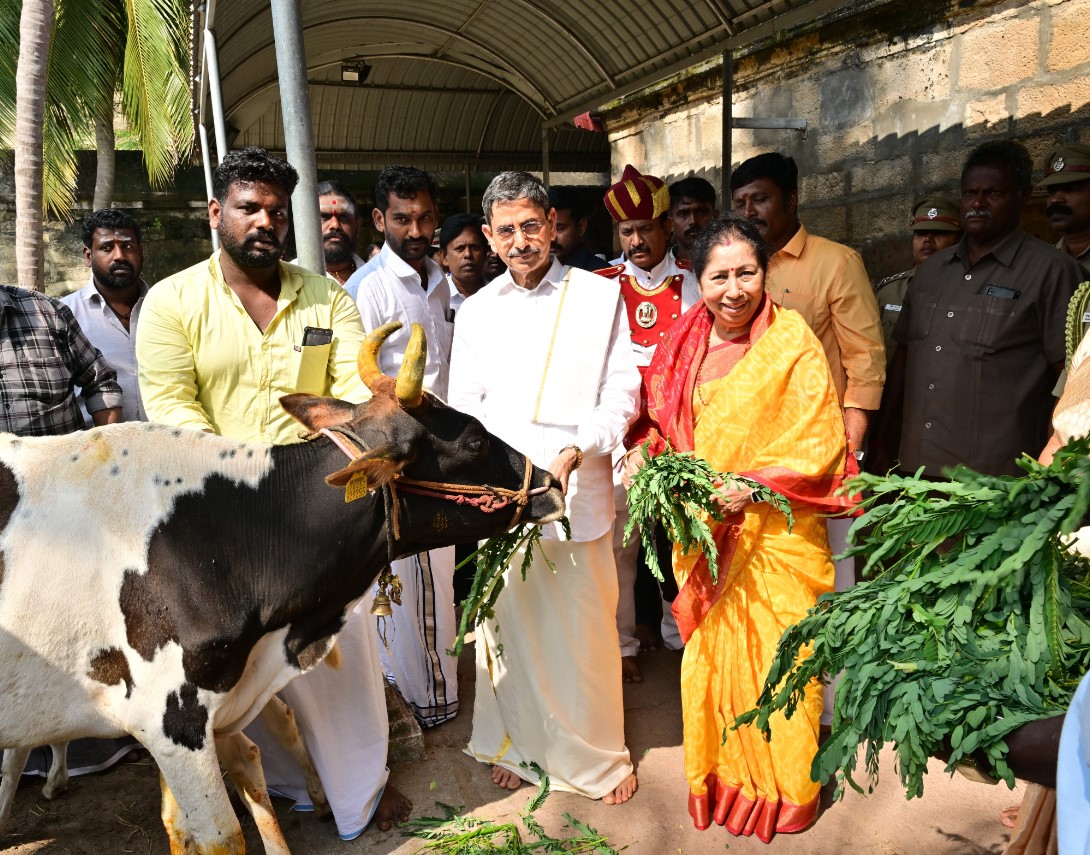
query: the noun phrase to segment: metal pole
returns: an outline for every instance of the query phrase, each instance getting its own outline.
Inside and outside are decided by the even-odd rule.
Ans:
[[[213,196],[212,169],[209,148],[209,140],[206,126],[202,123],[198,123],[198,129],[200,138],[202,163],[203,167],[206,189],[206,195],[210,202]],[[219,247],[218,232],[214,229],[210,229],[213,251],[217,251]]]
[[[466,199],[466,213],[472,213],[471,182],[470,164],[466,164],[464,168]]]
[[[310,114],[305,50],[303,40],[299,0],[271,0],[271,7],[287,159],[299,173],[299,181],[292,198],[292,211],[299,265],[324,275],[325,269],[317,191],[317,173]]]
[[[721,210],[731,210],[730,176],[732,169],[733,98],[733,56],[731,50],[723,52],[722,67],[722,156],[721,179]]]
[[[550,185],[549,148],[548,133],[548,129],[543,123],[541,136],[542,148],[542,181],[547,189]]]
[[[214,34],[208,28],[204,30],[205,49],[205,67],[208,80],[217,153],[217,162],[221,162],[228,151],[226,135],[226,126],[219,69],[217,48]]]

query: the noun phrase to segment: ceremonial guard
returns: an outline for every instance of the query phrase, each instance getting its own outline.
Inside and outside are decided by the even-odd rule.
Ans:
[[[649,365],[656,345],[670,326],[699,299],[699,288],[686,260],[680,260],[668,251],[673,224],[669,217],[670,199],[668,186],[658,177],[640,174],[633,165],[627,165],[620,180],[604,196],[605,207],[618,225],[618,233],[626,260],[622,263],[596,271],[599,275],[618,280],[625,303],[631,331],[633,348],[641,372]]]
[[[626,165],[620,180],[605,193],[604,204],[616,223],[625,262],[594,272],[619,282],[628,318],[633,352],[641,375],[650,363],[656,346],[667,330],[682,314],[700,299],[698,282],[689,269],[689,261],[678,259],[669,249],[673,226],[670,216],[670,191],[662,178],[640,174],[634,166]],[[627,682],[642,682],[636,656],[641,647],[652,649],[658,643],[653,626],[659,622],[659,605],[653,582],[647,583],[649,571],[640,580],[636,568],[643,563],[637,536],[633,536],[626,548],[620,544],[628,517],[627,498],[618,476],[614,483],[617,518],[614,534],[614,551],[618,569],[620,593],[617,618],[621,647],[623,679]],[[661,591],[663,599],[661,633],[665,644],[676,650],[682,645],[668,605],[677,589],[670,577]],[[663,547],[668,546],[662,533]]]
[[[896,343],[892,336],[894,326],[899,318],[904,297],[918,265],[933,253],[956,244],[961,239],[960,210],[958,204],[947,198],[935,196],[926,198],[916,204],[911,223],[913,268],[887,277],[878,282],[875,288],[886,351],[887,367],[891,361],[896,350]]]

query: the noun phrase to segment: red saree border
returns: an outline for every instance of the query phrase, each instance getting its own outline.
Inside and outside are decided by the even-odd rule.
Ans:
[[[764,843],[770,843],[773,836],[778,833],[798,833],[809,827],[817,818],[820,795],[805,805],[796,805],[784,800],[772,802],[763,797],[753,801],[742,794],[740,787],[723,785],[712,772],[705,780],[706,792],[701,795],[690,794],[688,800],[689,813],[697,830],[707,830],[713,821],[735,836],[750,836],[755,834]]]

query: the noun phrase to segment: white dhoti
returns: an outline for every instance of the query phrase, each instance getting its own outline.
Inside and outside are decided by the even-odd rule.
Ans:
[[[457,658],[447,654],[457,635],[453,585],[456,550],[451,546],[432,550],[394,561],[391,568],[402,584],[402,606],[394,605],[386,626],[386,646],[378,642],[383,668],[387,676],[397,687],[422,725],[428,727],[437,725],[453,717],[458,712]]]
[[[341,662],[336,670],[323,662],[290,683],[279,694],[295,713],[298,726],[329,800],[340,836],[347,841],[359,835],[371,820],[388,779],[387,756],[389,726],[383,678],[373,626],[374,618],[369,615],[370,595],[357,604],[337,639]],[[268,789],[297,801],[296,809],[305,810],[312,808],[301,770],[285,748],[257,718],[244,731],[259,747]]]
[[[495,618],[476,630],[476,688],[472,735],[466,752],[480,761],[500,765],[534,784],[538,776],[520,763],[536,762],[550,777],[552,788],[598,799],[610,793],[634,771],[624,740],[622,684],[616,625],[617,577],[609,532],[590,542],[541,541],[541,546],[557,570],[553,573],[536,548],[525,581],[520,578],[521,551],[512,560],[507,583],[495,606]]]

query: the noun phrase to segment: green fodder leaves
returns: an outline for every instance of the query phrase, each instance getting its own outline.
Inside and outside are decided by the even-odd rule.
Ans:
[[[1069,534],[1081,525],[1090,506],[1090,441],[1082,438],[1060,450],[1049,468],[1024,457],[1022,477],[988,476],[962,468],[948,472],[950,482],[930,481],[919,476],[859,476],[847,489],[865,492],[864,516],[853,526],[848,554],[863,558],[867,580],[842,593],[823,596],[807,616],[784,632],[756,706],[737,719],[734,726],[752,724],[774,739],[774,713],[792,714],[814,680],[844,671],[836,693],[832,733],[816,755],[811,773],[823,783],[836,779],[840,796],[847,785],[866,793],[878,780],[878,749],[889,743],[896,753],[898,773],[909,798],[922,795],[928,758],[948,751],[950,773],[976,750],[988,758],[993,775],[1013,785],[1013,775],[1006,761],[1006,735],[1024,723],[1063,712],[1080,677],[1090,668],[1090,578],[1087,561],[1072,550]],[[860,744],[866,747],[864,777],[856,769]]]
[[[458,569],[471,561],[475,562],[476,570],[469,594],[463,602],[458,634],[448,653],[456,657],[462,652],[466,635],[472,627],[479,626],[495,616],[494,607],[506,583],[504,574],[518,550],[525,550],[518,569],[524,582],[532,562],[533,549],[536,545],[549,569],[556,573],[556,568],[541,549],[542,528],[536,525],[522,524],[512,530],[488,539],[471,555],[458,565]],[[571,533],[569,521],[565,516],[560,521],[566,535],[569,540]]]
[[[666,450],[654,457],[650,456],[645,445],[641,450],[645,463],[633,478],[628,494],[630,517],[624,531],[624,544],[628,543],[634,530],[638,527],[648,566],[659,581],[664,579],[654,543],[654,531],[659,522],[663,525],[671,542],[678,544],[684,553],[690,553],[695,546],[704,553],[714,582],[718,580],[718,555],[709,520],[721,521],[724,516],[715,500],[719,493],[717,484],[732,483],[739,488],[753,492],[757,501],[767,502],[787,516],[789,531],[794,522],[789,499],[764,485],[745,477],[729,473],[718,473],[704,460],[689,452],[676,452],[667,444]]]
[[[528,855],[532,853],[589,853],[593,855],[617,855],[627,847],[614,848],[605,835],[568,813],[563,814],[567,826],[575,833],[564,837],[553,837],[533,815],[547,799],[551,789],[548,775],[535,762],[521,764],[539,776],[539,789],[518,818],[527,833],[526,840],[517,822],[498,823],[462,814],[463,808],[436,802],[443,812],[443,816],[414,819],[400,825],[404,834],[427,842],[417,853],[437,852],[452,855],[480,855],[484,853],[503,853],[507,855]]]

